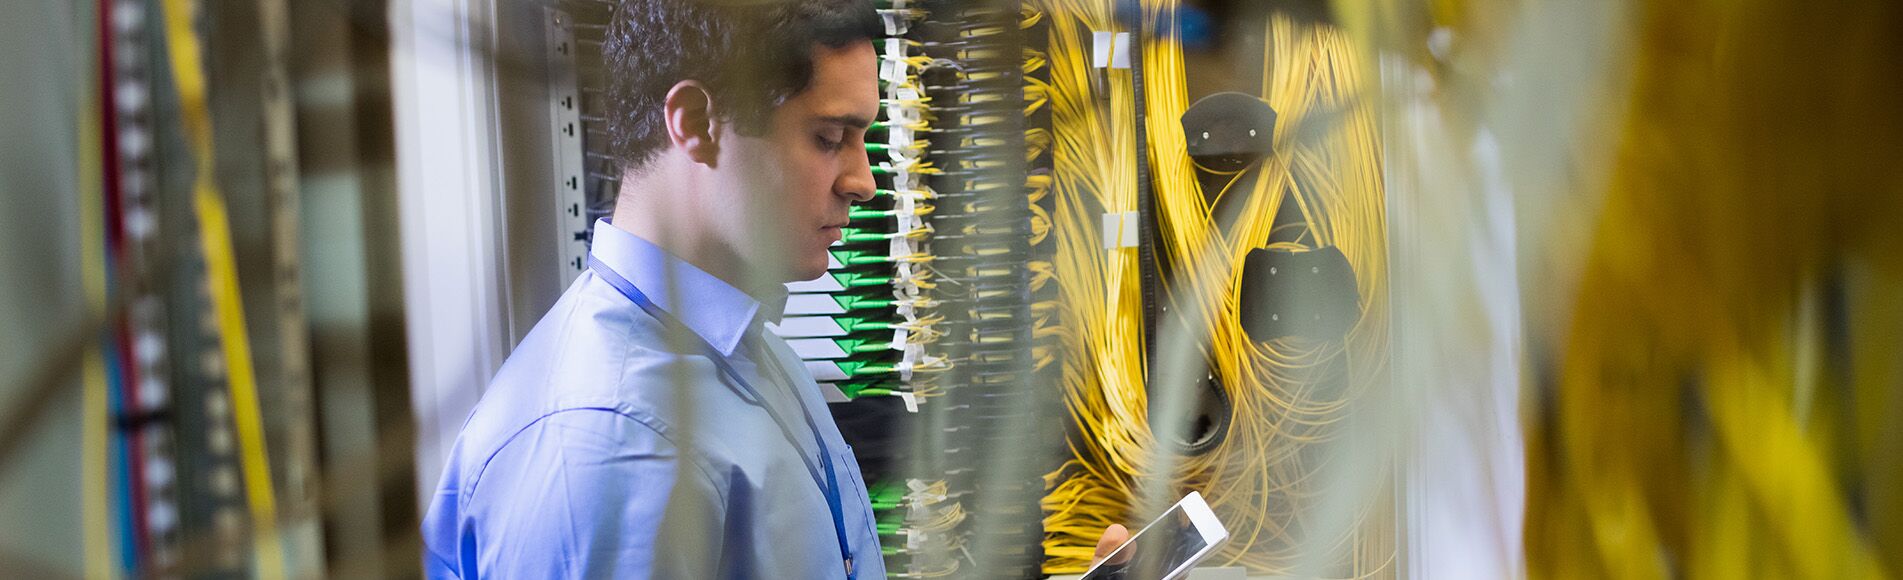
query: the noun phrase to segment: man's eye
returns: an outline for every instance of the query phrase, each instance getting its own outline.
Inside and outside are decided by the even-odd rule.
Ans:
[[[834,152],[843,148],[844,143],[842,139],[834,139],[824,135],[817,135],[816,139],[821,149],[830,152]]]

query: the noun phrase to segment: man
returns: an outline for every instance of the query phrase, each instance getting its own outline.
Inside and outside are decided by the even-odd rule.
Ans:
[[[716,0],[626,0],[617,10],[604,44],[611,134],[624,179],[612,220],[596,223],[591,264],[504,364],[460,434],[424,523],[429,577],[883,578],[885,573],[865,484],[813,381],[786,344],[761,326],[780,317],[785,282],[815,278],[826,270],[828,245],[838,240],[851,206],[875,192],[864,137],[879,108],[873,40],[883,29],[871,5],[857,0],[721,3]]]

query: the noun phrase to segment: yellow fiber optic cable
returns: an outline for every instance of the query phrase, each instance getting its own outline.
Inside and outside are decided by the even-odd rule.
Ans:
[[[1102,213],[1135,210],[1135,184],[1130,169],[1135,162],[1134,96],[1127,71],[1092,69],[1083,42],[1091,31],[1114,30],[1115,22],[1108,2],[1054,1],[1040,6],[1051,29],[1046,68],[1050,75],[1049,104],[1053,130],[1051,147],[1054,173],[1028,182],[1039,195],[1053,196],[1051,238],[1057,243],[1053,268],[1058,289],[1061,338],[1068,361],[1060,366],[1066,407],[1085,437],[1070,442],[1075,458],[1047,477],[1052,487],[1045,499],[1047,572],[1078,571],[1089,561],[1097,534],[1110,523],[1127,523],[1136,464],[1143,463],[1151,446],[1149,431],[1135,418],[1142,412],[1143,340],[1134,248],[1104,250],[1098,230]]]
[[[84,573],[90,579],[111,578],[113,567],[109,480],[111,473],[109,457],[111,412],[106,374],[104,367],[102,334],[87,344],[81,363],[82,400],[81,417],[81,491],[83,543],[85,556]],[[81,253],[81,277],[88,319],[102,319],[107,307],[105,276],[107,267],[104,248],[101,131],[97,115],[100,110],[97,75],[83,74],[76,118],[77,138],[75,183],[79,199],[79,233]]]
[[[1156,195],[1158,250],[1181,279],[1195,272],[1233,272],[1243,256],[1266,241],[1281,202],[1293,201],[1304,217],[1312,246],[1333,245],[1350,257],[1366,313],[1342,341],[1254,341],[1245,336],[1235,316],[1238,299],[1232,284],[1204,283],[1174,286],[1160,301],[1201,301],[1212,356],[1236,417],[1224,442],[1207,454],[1187,458],[1167,477],[1178,486],[1202,488],[1237,536],[1218,560],[1265,572],[1285,572],[1296,560],[1307,507],[1319,493],[1306,485],[1315,466],[1304,464],[1303,448],[1325,440],[1347,410],[1386,371],[1385,239],[1379,166],[1372,115],[1359,103],[1349,47],[1339,31],[1275,17],[1267,23],[1269,75],[1262,94],[1279,113],[1278,144],[1290,141],[1282,133],[1317,110],[1346,110],[1345,120],[1319,138],[1293,143],[1259,166],[1240,220],[1225,232],[1215,226],[1177,122],[1188,105],[1180,45],[1168,36],[1142,34],[1147,134]],[[1140,337],[1141,313],[1131,249],[1102,249],[1097,211],[1134,211],[1134,184],[1127,178],[1135,133],[1127,73],[1090,68],[1078,38],[1117,27],[1107,2],[1053,1],[1044,9],[1053,31],[1049,54],[1056,174],[1051,190],[1060,199],[1052,228],[1059,245],[1056,280],[1065,298],[1064,323],[1086,342],[1072,347],[1064,383],[1067,405],[1085,437],[1072,443],[1074,459],[1049,477],[1053,487],[1046,499],[1049,571],[1074,571],[1088,562],[1096,534],[1108,523],[1130,523],[1134,480],[1149,476],[1156,443],[1148,431]],[[1380,574],[1392,560],[1392,546],[1372,533],[1323,541],[1321,549],[1348,546],[1354,575]],[[1172,2],[1145,2],[1144,13],[1151,27],[1175,7]],[[1383,507],[1362,509],[1369,530],[1382,529]],[[1324,398],[1320,384],[1346,385]]]
[[[180,113],[196,163],[193,203],[198,220],[207,274],[233,406],[247,505],[251,514],[257,574],[264,578],[282,578],[285,572],[275,507],[275,502],[255,376],[243,311],[227,211],[222,193],[217,188],[211,120],[199,39],[192,23],[192,0],[166,0],[162,1],[170,66],[180,101]]]

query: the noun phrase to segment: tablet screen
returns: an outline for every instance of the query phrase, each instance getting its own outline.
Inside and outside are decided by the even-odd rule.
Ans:
[[[1182,506],[1178,503],[1109,557],[1103,564],[1082,578],[1086,580],[1159,580],[1194,560],[1208,545]]]

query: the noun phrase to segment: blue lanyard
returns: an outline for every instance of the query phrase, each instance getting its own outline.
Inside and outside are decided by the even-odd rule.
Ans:
[[[721,352],[651,300],[645,293],[609,266],[590,255],[589,267],[601,278],[670,330],[679,330],[697,340],[708,358],[743,391],[742,397],[751,399],[747,402],[760,406],[774,421],[788,442],[798,451],[801,447],[786,424]],[[800,451],[801,460],[827,501],[848,580],[857,579],[853,556],[846,533],[843,512],[843,500],[830,452],[810,412],[796,394],[794,403],[799,407],[818,448],[824,472],[824,480],[804,452]],[[763,361],[762,367],[773,366],[773,361]]]

